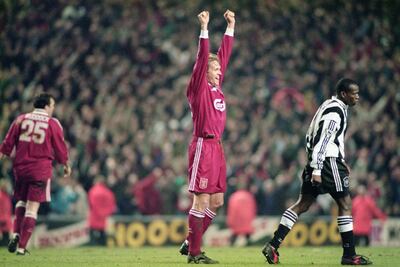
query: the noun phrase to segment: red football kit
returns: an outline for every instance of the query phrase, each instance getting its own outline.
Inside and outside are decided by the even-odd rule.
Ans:
[[[68,156],[67,147],[64,139],[62,126],[57,119],[49,117],[47,113],[42,109],[35,109],[33,112],[20,115],[12,124],[3,142],[0,146],[0,151],[9,157],[15,146],[15,158],[13,162],[13,169],[15,177],[15,186],[14,195],[15,199],[24,201],[29,200],[41,202],[50,201],[50,180],[52,176],[52,164],[53,160],[65,165],[68,160]]]
[[[187,96],[191,111],[194,129],[193,132],[193,138],[189,146],[188,152],[189,156],[189,191],[199,193],[218,193],[225,192],[226,188],[226,164],[222,144],[220,140],[225,127],[226,117],[226,107],[225,98],[221,87],[228,62],[231,54],[233,43],[233,35],[225,34],[217,54],[221,68],[221,75],[218,86],[211,85],[207,80],[207,75],[209,51],[209,45],[208,32],[202,31],[200,35],[199,46],[198,52],[192,75],[187,90]]]

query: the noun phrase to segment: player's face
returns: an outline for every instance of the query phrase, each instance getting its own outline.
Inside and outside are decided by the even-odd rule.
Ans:
[[[49,116],[51,117],[54,111],[55,107],[55,102],[53,98],[50,98],[50,104],[48,105],[46,105],[45,109]]]
[[[352,84],[349,89],[351,89],[347,92],[343,92],[344,96],[345,102],[347,105],[352,106],[356,105],[359,100],[359,89],[358,85]]]
[[[208,82],[212,84],[214,86],[218,86],[219,84],[221,73],[221,68],[219,63],[215,60],[214,60],[210,62],[208,66],[207,77]]]

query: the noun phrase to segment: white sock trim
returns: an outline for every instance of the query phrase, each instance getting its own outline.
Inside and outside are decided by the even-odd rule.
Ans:
[[[296,213],[289,209],[287,209],[283,214],[281,218],[280,224],[281,224],[285,226],[290,229],[291,229],[296,222],[298,218],[298,215]]]
[[[353,221],[352,216],[338,216],[337,218],[338,228],[340,233],[352,231],[353,229]]]
[[[204,213],[205,213],[205,215],[211,219],[213,219],[216,215],[216,213],[215,213],[209,209],[207,208]]]
[[[198,210],[191,209],[189,212],[189,214],[194,216],[198,218],[203,218],[205,217],[204,212],[196,211]]]
[[[25,213],[25,217],[29,217],[35,219],[36,221],[37,217],[37,213],[34,213],[30,211],[26,211]]]
[[[16,208],[20,207],[24,207],[25,208],[26,206],[26,202],[22,201],[18,201],[16,204]]]

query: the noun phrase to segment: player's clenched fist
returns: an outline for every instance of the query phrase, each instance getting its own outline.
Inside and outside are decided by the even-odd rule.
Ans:
[[[226,19],[227,23],[233,25],[235,22],[235,13],[231,11],[228,9],[224,14],[224,18]]]
[[[202,11],[202,12],[198,14],[198,18],[200,23],[202,26],[206,26],[208,24],[209,20],[209,12],[207,11]]]

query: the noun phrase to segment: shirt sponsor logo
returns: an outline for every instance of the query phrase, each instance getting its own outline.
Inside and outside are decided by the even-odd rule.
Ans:
[[[200,177],[199,188],[201,189],[205,189],[207,188],[208,180],[208,179],[204,177]]]
[[[218,98],[214,100],[214,107],[215,109],[221,111],[222,113],[225,109],[225,104],[224,100],[220,99],[218,99]]]

